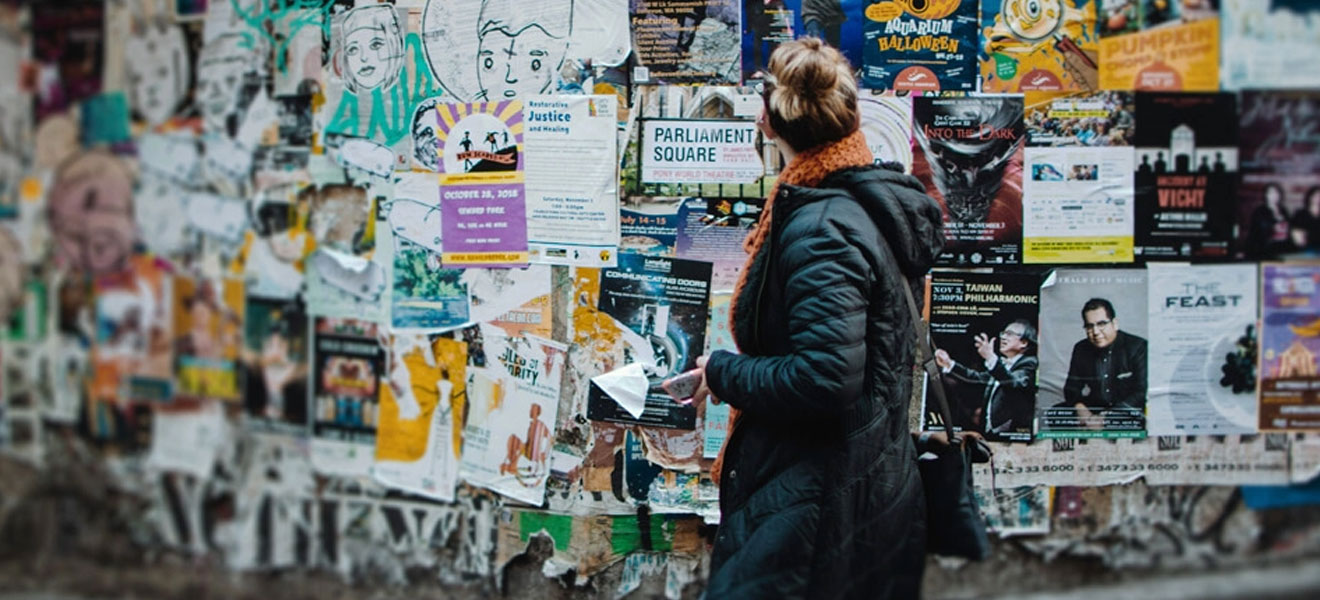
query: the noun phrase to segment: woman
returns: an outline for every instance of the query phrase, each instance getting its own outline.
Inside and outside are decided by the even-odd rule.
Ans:
[[[713,549],[708,598],[816,597],[917,598],[925,557],[924,502],[907,421],[913,362],[913,326],[902,286],[916,289],[943,244],[940,209],[915,178],[902,174],[895,163],[875,167],[859,128],[857,86],[845,57],[816,38],[806,38],[781,45],[771,56],[760,126],[767,138],[776,140],[787,164],[766,203],[760,223],[744,244],[751,255],[735,292],[730,324],[741,353],[718,351],[697,361],[705,376],[695,398],[726,402],[734,408],[730,435],[713,472],[720,486],[721,524]]]
[[[1264,190],[1264,202],[1256,207],[1250,215],[1246,244],[1246,253],[1248,258],[1267,258],[1274,257],[1292,250],[1286,211],[1283,205],[1284,192],[1281,186],[1271,182]]]

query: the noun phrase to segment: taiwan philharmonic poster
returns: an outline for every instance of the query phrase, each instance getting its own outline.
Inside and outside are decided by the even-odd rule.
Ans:
[[[1235,96],[1227,94],[1138,93],[1136,97],[1136,124],[1135,143],[1138,160],[1135,173],[1136,254],[1146,259],[1228,258],[1233,232],[1233,208],[1238,180],[1238,137]]]
[[[913,174],[922,182],[929,194],[939,202],[944,214],[946,245],[939,259],[941,263],[960,265],[1021,263],[1022,225],[1022,172],[1025,131],[1023,119],[1024,102],[1022,96],[1005,96],[987,97],[917,97],[913,99],[914,147]]]
[[[1314,253],[1320,248],[1320,137],[1314,133],[1320,130],[1320,92],[1266,91],[1245,91],[1241,95],[1240,127],[1242,180],[1237,197],[1238,254],[1252,260],[1273,258],[1302,251]]]
[[[1251,434],[1257,431],[1256,368],[1257,265],[1253,264],[1214,265],[1183,265],[1154,263],[1149,266],[1149,319],[1159,325],[1160,334],[1151,336],[1149,351],[1148,433],[1152,435]]]
[[[440,147],[438,166],[440,176],[442,247],[442,263],[449,268],[476,267],[519,267],[528,265],[528,250],[523,151],[524,120],[522,100],[503,100],[496,102],[487,102],[437,105],[438,123],[436,134]]]
[[[1047,276],[1040,293],[1041,346],[1037,401],[1037,436],[1048,438],[1102,437],[1107,438],[1145,437],[1145,412],[1147,401],[1148,313],[1147,294],[1147,272],[1142,269],[1083,269],[1059,268]]]
[[[593,383],[588,398],[588,419],[679,429],[694,429],[696,424],[696,405],[678,405],[660,386],[661,381],[694,368],[696,358],[704,352],[707,320],[710,306],[709,290],[712,273],[712,263],[623,252],[617,268],[602,270],[598,309],[614,319],[634,335],[625,334],[624,343],[632,345],[629,351],[634,362],[642,363],[650,382],[643,413],[636,419]]]
[[[1099,41],[1096,19],[1098,0],[981,0],[983,46],[980,59],[981,89],[986,92],[1066,91],[1087,91],[1097,89]]]
[[[1029,442],[1033,434],[1039,349],[1038,324],[1040,276],[1036,273],[980,272],[936,272],[931,275],[930,326],[937,365],[941,368],[955,430],[980,432],[989,440]],[[943,421],[927,386],[925,397],[925,429],[943,430]]]
[[[978,76],[977,61],[979,30],[977,13],[978,3],[974,0],[956,0],[949,2],[928,2],[921,0],[871,2],[865,13],[862,82],[866,88],[908,91],[975,90]]]
[[[1320,352],[1320,264],[1312,263],[1277,264],[1262,264],[1261,290],[1262,304],[1259,366],[1260,386],[1260,430],[1320,430],[1320,364],[1316,361]]]

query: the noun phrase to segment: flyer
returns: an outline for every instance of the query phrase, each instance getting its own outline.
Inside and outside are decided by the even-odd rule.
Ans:
[[[636,419],[593,383],[589,392],[587,416],[593,420],[679,429],[693,429],[696,424],[696,406],[677,404],[659,385],[664,380],[694,368],[696,358],[704,352],[706,327],[710,304],[709,295],[712,267],[708,262],[622,253],[616,268],[602,270],[598,309],[624,326],[639,339],[631,342],[645,346],[632,350],[633,362],[640,356],[653,356],[650,364],[643,363],[650,385],[647,394],[645,411]]]
[[[1129,263],[1134,259],[1133,212],[1133,188],[1134,150],[1129,147],[1029,147],[1025,151],[1028,174],[1024,182],[1023,209],[1023,250],[1025,263]]]
[[[1246,89],[1320,89],[1320,70],[1315,68],[1314,57],[1320,53],[1320,4],[1303,0],[1221,0],[1221,84],[1226,91]]]
[[[1128,34],[1105,37],[1100,40],[1099,87],[1106,90],[1196,91],[1210,92],[1219,90],[1219,58],[1220,54],[1219,19],[1205,19],[1184,24],[1180,23]],[[1166,2],[1169,7],[1178,2]]]
[[[1229,265],[1177,265],[1154,263],[1149,266],[1149,319],[1160,325],[1160,335],[1151,336],[1149,351],[1148,434],[1153,435],[1200,435],[1251,434],[1257,431],[1256,362],[1257,266],[1253,264]]]
[[[1121,91],[1103,91],[1078,93],[1038,92],[1026,95],[1025,120],[1029,147],[1063,147],[1132,146],[1135,122],[1135,98],[1133,93]]]
[[[866,88],[905,91],[976,90],[978,77],[977,60],[979,38],[978,5],[977,0],[957,0],[950,2],[928,2],[921,0],[899,0],[891,2],[870,2],[865,13],[862,82]]]
[[[981,0],[982,45],[980,58],[981,90],[985,92],[1067,91],[1085,91],[1098,89],[1099,65],[1099,33],[1097,27],[1097,0]]]
[[[587,96],[530,96],[524,110],[528,125],[525,135],[527,151],[526,169],[527,223],[531,261],[539,263],[601,267],[615,265],[619,236],[618,99],[611,95]]]
[[[1313,263],[1267,263],[1262,266],[1261,291],[1262,305],[1259,367],[1260,387],[1260,429],[1269,431],[1286,430],[1320,430],[1320,373],[1316,357],[1320,350],[1320,265]]]
[[[737,84],[740,79],[740,3],[735,0],[699,0],[688,2],[672,2],[652,0],[629,0],[634,57],[632,77],[634,83],[692,84]]]
[[[239,357],[243,375],[243,402],[247,422],[260,429],[282,433],[305,434],[309,421],[308,411],[309,385],[308,319],[300,299],[269,298],[248,294],[244,316],[244,345]]]
[[[679,224],[676,241],[676,256],[687,259],[707,261],[713,264],[711,284],[711,293],[732,292],[747,260],[747,253],[743,247],[743,242],[757,222],[765,199],[722,199],[688,198],[681,203],[678,214]]]
[[[764,167],[757,149],[758,134],[756,124],[750,120],[721,120],[649,119],[644,121],[641,154],[641,182],[646,183],[727,183],[731,184],[754,183],[764,174]]]
[[[621,208],[621,237],[620,250],[627,252],[661,255],[673,255],[676,250],[677,238],[681,223],[678,214],[685,199],[673,197],[631,196],[623,201]]]
[[[176,276],[173,283],[174,294],[176,377],[176,395],[184,399],[211,398],[236,401],[242,398],[238,366],[243,330],[246,297],[243,282],[238,279],[215,280]]]
[[[544,503],[545,487],[549,474],[549,459],[567,349],[566,345],[540,338],[507,336],[498,328],[481,325],[482,349],[486,356],[485,367],[468,367],[467,372],[467,406],[459,475],[469,483],[490,489],[510,498],[538,506]]]
[[[1042,438],[1123,437],[1142,437],[1146,436],[1148,307],[1147,298],[1147,272],[1141,269],[1079,269],[1061,268],[1053,271],[1042,285],[1040,295],[1041,350],[1037,384],[1037,436]]]
[[[940,271],[932,273],[929,311],[930,333],[935,349],[935,360],[941,371],[955,430],[980,432],[988,440],[1029,442],[1032,438],[1035,409],[1039,340],[1037,333],[1039,308],[1040,276],[1036,273],[982,272],[954,272]],[[943,430],[944,424],[927,381],[924,403],[924,429]]]
[[[860,127],[866,140],[867,145],[877,163],[896,162],[902,165],[905,172],[911,172],[913,156],[912,142],[912,99],[907,96],[868,94],[863,92],[859,98],[859,106],[861,123]]]
[[[380,387],[380,403],[376,434],[375,462],[370,472],[381,484],[437,500],[451,502],[455,501],[458,478],[458,452],[461,444],[460,429],[454,425],[455,415],[463,413],[466,395],[468,345],[462,341],[419,334],[394,334],[391,338],[387,363],[388,375]]]
[[[1136,129],[1134,141],[1139,161],[1135,171],[1135,218],[1136,254],[1146,259],[1222,258],[1230,256],[1234,222],[1233,208],[1238,180],[1238,135],[1235,96],[1231,94],[1143,93],[1136,94]]]
[[[459,327],[469,322],[468,293],[462,282],[463,270],[442,267],[439,254],[401,238],[396,238],[392,273],[391,302],[391,324],[397,330],[440,331]]]
[[[134,402],[169,402],[173,397],[174,329],[173,276],[167,263],[161,259],[139,257],[131,260],[128,270],[97,278],[94,283],[96,332],[91,355],[92,378],[90,388],[92,401],[110,406]]]
[[[755,78],[766,68],[771,54],[781,43],[808,36],[820,38],[831,46],[840,50],[855,68],[863,66],[865,12],[871,3],[867,0],[753,0],[742,3],[742,75],[744,81]]]
[[[943,209],[946,244],[938,260],[944,264],[968,265],[989,264],[1014,264],[1020,262],[1022,238],[1022,171],[1025,134],[1022,96],[1006,96],[946,98],[924,96],[913,98],[914,148],[913,172]]]
[[[1320,131],[1320,92],[1246,91],[1241,93],[1240,141],[1242,180],[1237,199],[1238,255],[1251,259],[1269,259],[1303,250],[1315,254],[1320,247],[1320,137],[1308,132]]]
[[[442,262],[448,268],[525,266],[528,261],[524,142],[525,126],[523,104],[521,100],[503,100],[495,102],[437,104],[438,122],[436,136],[440,145],[440,155],[437,165],[440,177],[442,248]]]
[[[352,477],[368,476],[373,461],[378,410],[379,388],[384,367],[384,351],[379,341],[380,333],[378,323],[357,319],[316,316],[314,320],[312,335],[312,428],[311,457],[314,467],[320,472]]]

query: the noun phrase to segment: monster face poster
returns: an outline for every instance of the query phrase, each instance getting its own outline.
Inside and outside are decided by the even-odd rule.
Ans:
[[[922,0],[871,2],[865,14],[862,81],[867,88],[906,91],[976,90],[978,41],[977,2],[973,0],[948,0],[933,2]]]
[[[1012,264],[1021,262],[1022,228],[1022,172],[1025,129],[1023,118],[1024,102],[1022,96],[1004,96],[948,98],[914,97],[913,116],[913,173],[940,204],[944,214],[946,245],[939,259],[942,264],[968,265],[987,264]]]
[[[1228,256],[1233,230],[1233,208],[1238,180],[1238,138],[1236,100],[1232,94],[1138,93],[1136,99],[1136,129],[1134,138],[1137,160],[1135,179],[1135,237],[1137,256],[1150,259],[1224,258]]]
[[[1320,369],[1316,360],[1320,352],[1320,264],[1265,264],[1262,268],[1262,302],[1259,368],[1260,382],[1260,430],[1320,429],[1320,398],[1315,390],[1320,389]]]
[[[989,92],[1057,91],[1085,91],[1097,89],[1099,73],[1099,39],[1096,22],[1097,7],[1095,0],[982,0],[982,46],[981,61],[982,91]]]

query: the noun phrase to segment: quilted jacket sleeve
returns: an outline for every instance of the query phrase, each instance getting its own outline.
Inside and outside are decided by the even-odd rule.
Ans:
[[[720,399],[754,417],[792,423],[836,418],[863,394],[870,281],[870,267],[841,222],[822,216],[802,225],[800,220],[785,230],[785,244],[775,266],[785,274],[785,306],[788,322],[769,326],[783,326],[790,351],[782,356],[751,356],[719,351],[712,354],[707,365],[707,377],[711,390]]]

